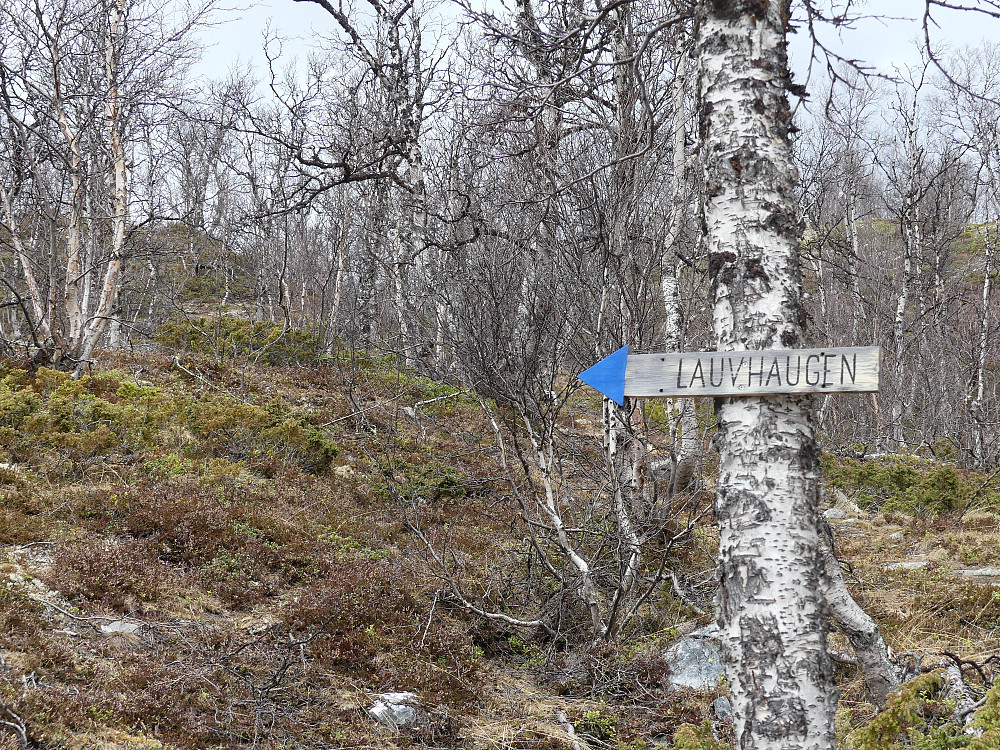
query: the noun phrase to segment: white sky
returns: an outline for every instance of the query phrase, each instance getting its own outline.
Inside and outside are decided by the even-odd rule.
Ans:
[[[245,5],[243,9],[218,14],[218,24],[202,33],[202,38],[207,47],[203,60],[195,69],[200,76],[223,78],[229,69],[253,66],[263,75],[265,60],[262,51],[264,30],[269,26],[273,32],[288,39],[284,46],[285,56],[290,58],[298,53],[301,58],[315,33],[334,35],[337,31],[334,20],[321,8],[313,3],[290,0],[268,0]],[[921,19],[925,0],[869,0],[866,4],[856,0],[856,10],[876,17],[862,20],[850,29],[822,28],[823,42],[839,53],[865,61],[881,72],[892,73],[894,67],[919,63],[916,40],[922,37]],[[938,10],[934,14],[941,27],[932,29],[932,39],[935,44],[946,44],[953,48],[977,44],[984,39],[1000,40],[1000,22],[978,13]],[[803,81],[808,60],[808,34],[804,30],[791,38],[791,53],[798,80]],[[975,4],[978,0],[967,0],[967,4]]]

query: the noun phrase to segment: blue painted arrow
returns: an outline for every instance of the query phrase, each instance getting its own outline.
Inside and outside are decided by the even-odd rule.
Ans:
[[[626,345],[598,362],[579,375],[578,378],[618,404],[623,406],[626,369],[629,345]]]

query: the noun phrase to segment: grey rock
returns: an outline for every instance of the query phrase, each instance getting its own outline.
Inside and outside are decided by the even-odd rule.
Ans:
[[[918,560],[914,561],[905,561],[887,564],[886,569],[896,569],[911,570],[922,569],[928,565],[928,561],[924,560]]]
[[[411,692],[391,692],[377,695],[375,702],[367,711],[370,717],[377,721],[385,727],[392,730],[414,727],[424,719],[425,713],[419,708],[417,695]]]
[[[723,720],[731,720],[733,713],[732,707],[729,699],[724,696],[721,696],[713,701],[713,709],[718,719]]]
[[[711,625],[695,631],[671,646],[665,653],[671,672],[669,679],[671,689],[677,689],[683,687],[704,690],[715,688],[724,674],[719,641],[719,632],[717,626]]]
[[[344,465],[333,468],[333,473],[338,476],[344,478],[353,478],[356,474],[355,470],[349,465]]]
[[[996,568],[981,568],[979,569],[970,569],[956,570],[955,573],[961,575],[973,577],[1000,577],[1000,569]]]
[[[128,622],[123,620],[119,620],[100,625],[100,632],[107,634],[119,634],[117,633],[133,634],[139,631],[142,626],[138,624]]]
[[[827,519],[831,519],[838,520],[846,518],[846,513],[843,509],[839,508],[831,508],[824,511],[824,514]]]
[[[854,502],[840,489],[834,489],[835,507],[845,510],[849,514],[862,516],[864,513],[860,507]]]

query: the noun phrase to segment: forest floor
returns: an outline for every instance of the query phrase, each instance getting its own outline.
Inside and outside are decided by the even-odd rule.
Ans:
[[[45,369],[31,376],[13,362],[0,375],[0,747],[95,748],[455,747],[488,750],[671,747],[678,727],[712,719],[710,705],[725,689],[698,692],[669,690],[664,650],[678,637],[712,620],[664,593],[656,612],[610,644],[553,644],[541,634],[487,622],[450,603],[412,524],[416,512],[429,541],[446,543],[500,608],[524,601],[518,578],[485,573],[491,562],[524,542],[492,423],[479,400],[446,384],[400,372],[386,360],[355,353],[321,366],[270,366],[144,353],[107,355],[96,372],[78,381]],[[829,458],[831,521],[855,597],[880,623],[894,651],[922,664],[937,664],[945,651],[981,663],[1000,651],[1000,524],[979,488],[987,477],[919,461],[887,464],[888,480],[853,462]],[[426,714],[415,730],[388,733],[366,714],[378,693],[413,690]],[[839,665],[842,733],[874,716],[856,667]],[[713,522],[707,514],[692,546],[676,562],[687,581],[712,581]],[[600,411],[583,399],[569,410],[567,429],[594,430]],[[957,508],[968,496],[977,500],[969,512]],[[850,651],[834,634],[834,647]]]

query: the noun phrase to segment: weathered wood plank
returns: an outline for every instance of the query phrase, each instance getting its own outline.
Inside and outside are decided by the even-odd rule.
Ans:
[[[744,396],[774,394],[811,393],[874,392],[879,391],[881,351],[879,346],[790,350],[719,352],[667,353],[628,356],[625,377],[624,396],[640,398],[678,396]]]

